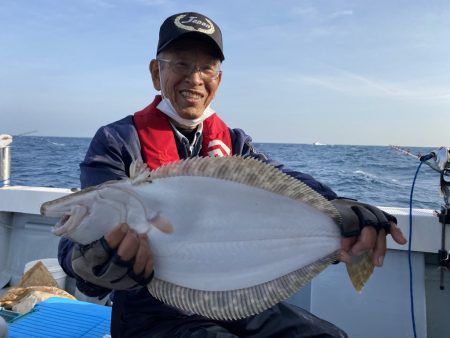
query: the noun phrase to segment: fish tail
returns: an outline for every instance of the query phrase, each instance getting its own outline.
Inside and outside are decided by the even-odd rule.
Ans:
[[[359,256],[352,256],[352,262],[346,264],[348,274],[353,286],[357,292],[361,292],[364,286],[367,282],[372,274],[374,269],[374,266],[372,260],[372,251],[367,251]]]

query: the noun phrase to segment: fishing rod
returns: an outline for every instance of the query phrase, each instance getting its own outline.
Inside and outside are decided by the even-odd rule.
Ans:
[[[416,179],[422,164],[425,163],[440,173],[440,185],[444,198],[444,205],[442,205],[440,212],[435,211],[435,213],[438,217],[439,221],[442,225],[441,234],[441,248],[438,252],[438,267],[440,271],[440,290],[444,290],[444,273],[450,266],[450,251],[447,251],[445,247],[446,231],[446,226],[450,224],[450,179],[446,179],[445,175],[449,176],[450,168],[450,148],[442,147],[425,155],[413,155],[410,151],[397,146],[390,146],[394,149],[400,151],[405,154],[413,157],[419,160],[420,162],[415,174],[411,189],[409,219],[409,230],[408,257],[410,281],[410,295],[411,315],[414,338],[418,337],[417,336],[415,321],[414,306],[412,269],[411,258],[411,251],[412,233],[413,229],[412,224],[412,213],[413,193]]]
[[[441,248],[438,253],[439,266],[440,272],[440,289],[444,291],[444,273],[450,266],[450,251],[447,251],[445,247],[446,230],[446,226],[450,224],[450,180],[444,176],[450,176],[450,148],[442,147],[420,158],[421,163],[428,160],[434,161],[440,173],[440,185],[444,200],[444,205],[442,205],[441,210],[437,214],[439,221],[442,225]]]
[[[409,149],[394,145],[389,146],[395,150],[400,152],[406,155],[414,158],[424,163],[437,172],[442,173],[446,176],[450,176],[450,168],[445,168],[445,165],[448,161],[445,156],[445,148],[448,152],[448,148],[442,147],[435,151],[433,151],[426,155],[421,155],[420,153],[416,154],[412,153]],[[440,155],[438,158],[436,154]]]
[[[444,273],[450,266],[450,251],[446,250],[445,246],[446,232],[446,226],[450,224],[450,179],[446,178],[450,176],[450,148],[446,147],[441,147],[425,155],[420,154],[416,155],[407,149],[397,146],[390,146],[394,149],[417,159],[421,162],[426,164],[436,171],[440,173],[440,187],[443,195],[444,203],[441,207],[440,213],[436,211],[439,221],[442,225],[441,248],[438,252],[438,256],[440,273],[440,289],[444,291]]]
[[[434,165],[433,169],[437,170],[440,174],[440,187],[443,195],[444,201],[440,211],[436,213],[442,226],[441,235],[441,248],[438,252],[438,256],[440,273],[440,289],[444,291],[444,273],[450,266],[450,252],[446,250],[445,246],[446,230],[446,226],[450,224],[450,179],[445,178],[450,174],[450,148],[442,147],[434,151],[433,151],[426,155],[420,157],[419,160],[426,163],[429,161]]]
[[[24,132],[21,133],[13,136],[15,137],[19,137],[28,135],[33,134],[38,132],[38,130],[33,130]]]

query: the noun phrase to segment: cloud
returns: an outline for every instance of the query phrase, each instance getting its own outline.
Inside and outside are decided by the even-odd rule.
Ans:
[[[141,5],[151,6],[155,6],[165,4],[169,2],[170,1],[164,0],[134,0],[138,3],[143,4]]]
[[[424,100],[439,100],[450,101],[450,87],[440,87],[435,84],[423,83],[397,83],[380,80],[342,70],[337,70],[335,75],[323,76],[302,76],[294,80],[303,84],[316,86],[328,89],[333,91],[356,96],[387,97],[391,97]]]
[[[111,2],[113,1],[103,0],[90,0],[89,2],[85,2],[86,5],[91,5],[104,8],[112,8],[117,7]]]
[[[84,4],[99,7],[109,7],[107,8],[119,7],[123,6],[127,4],[126,2],[122,2],[119,0],[84,0]],[[146,6],[156,6],[166,4],[170,2],[170,0],[129,0],[128,5],[132,5],[136,4]]]
[[[307,20],[319,22],[325,22],[331,19],[332,20],[339,18],[353,16],[355,11],[348,9],[336,10],[330,13],[328,9],[321,9],[311,6],[298,6],[293,8],[289,11],[291,16],[302,18],[303,20]]]
[[[353,10],[341,10],[330,14],[329,17],[331,19],[341,18],[342,17],[353,16],[354,13]]]

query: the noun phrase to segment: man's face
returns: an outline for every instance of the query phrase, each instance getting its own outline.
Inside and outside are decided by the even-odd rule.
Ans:
[[[186,38],[176,42],[157,57],[166,61],[152,61],[150,68],[154,85],[157,90],[161,90],[165,97],[169,99],[179,116],[186,119],[195,119],[201,116],[206,107],[210,104],[214,97],[221,81],[221,73],[217,73],[220,67],[220,60],[215,57],[212,47],[205,42],[189,38]],[[179,68],[186,65],[190,70],[192,65],[198,67],[184,75]],[[205,72],[212,69],[216,70],[215,76],[211,78],[204,76]]]

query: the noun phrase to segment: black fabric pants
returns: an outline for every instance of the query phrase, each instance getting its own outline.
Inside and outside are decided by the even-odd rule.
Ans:
[[[129,338],[233,338],[239,337],[246,338],[325,338],[338,337],[347,338],[346,333],[327,321],[323,320],[300,308],[286,303],[281,303],[257,315],[237,321],[218,321],[195,315],[190,316],[177,313],[159,315],[154,313],[146,314],[141,311],[130,311],[120,314],[120,320],[113,315],[113,320],[120,322],[119,334],[112,337]]]

